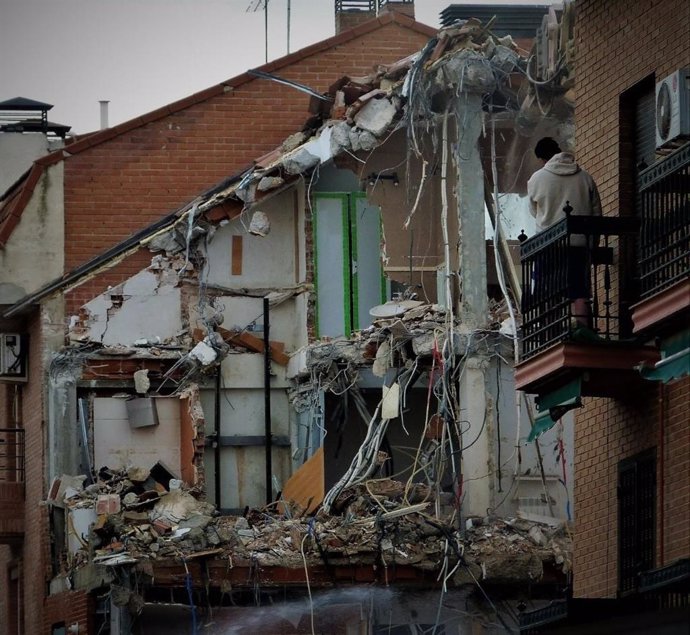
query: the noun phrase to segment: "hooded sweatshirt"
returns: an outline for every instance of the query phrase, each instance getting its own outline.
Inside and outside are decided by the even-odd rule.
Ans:
[[[543,167],[532,175],[528,182],[527,189],[530,202],[530,211],[535,218],[538,231],[543,231],[565,217],[563,209],[568,203],[573,209],[572,215],[596,216],[601,215],[601,204],[596,186],[591,176],[577,164],[572,153],[562,152],[553,156]],[[571,244],[586,244],[582,241],[576,241],[575,236]]]

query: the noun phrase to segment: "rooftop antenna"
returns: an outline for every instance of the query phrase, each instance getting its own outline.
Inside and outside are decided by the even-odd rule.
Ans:
[[[247,12],[255,12],[263,8],[264,12],[265,46],[265,62],[268,63],[268,5],[270,0],[252,0],[247,9]],[[291,0],[287,0],[287,52],[289,55],[290,49],[291,14]]]

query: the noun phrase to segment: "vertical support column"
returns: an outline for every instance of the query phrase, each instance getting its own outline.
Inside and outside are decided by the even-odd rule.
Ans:
[[[486,325],[488,312],[486,257],[484,179],[478,143],[482,127],[482,105],[480,93],[465,90],[455,99],[455,111],[457,138],[455,161],[457,168],[457,207],[459,234],[458,257],[461,292],[457,309],[461,332],[468,336]],[[487,407],[486,372],[489,360],[472,347],[461,376],[459,389],[462,419],[471,423],[462,438],[463,446],[470,446],[463,454],[464,509],[462,514],[484,516],[491,505],[492,475],[492,460]]]
[[[270,329],[269,319],[270,315],[269,302],[268,298],[264,298],[263,302],[264,324],[264,379],[265,401],[265,470],[266,504],[268,505],[273,502],[272,477],[272,436],[271,413],[271,362],[270,339],[269,333]]]

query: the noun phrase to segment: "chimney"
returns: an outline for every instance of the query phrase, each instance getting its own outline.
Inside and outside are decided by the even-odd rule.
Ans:
[[[108,114],[109,100],[99,100],[100,108],[100,129],[103,130],[109,127],[108,120]]]
[[[336,34],[353,28],[364,22],[374,19],[377,14],[377,6],[382,0],[335,0],[335,30]]]
[[[415,9],[414,0],[380,0],[380,6],[379,13],[393,12],[393,11],[404,14],[415,20]]]

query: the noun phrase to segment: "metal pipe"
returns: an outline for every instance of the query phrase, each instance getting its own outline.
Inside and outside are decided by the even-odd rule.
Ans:
[[[271,378],[271,356],[269,336],[270,327],[269,318],[269,302],[268,298],[264,298],[263,302],[264,324],[264,378],[265,400],[265,468],[266,490],[266,504],[273,503],[272,482],[272,439],[270,382]]]
[[[214,463],[215,467],[214,476],[215,504],[217,509],[221,510],[221,446],[220,442],[221,434],[221,365],[217,367],[215,394],[214,415]]]
[[[100,108],[100,129],[103,130],[109,127],[109,100],[99,100]]]

